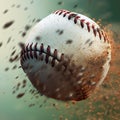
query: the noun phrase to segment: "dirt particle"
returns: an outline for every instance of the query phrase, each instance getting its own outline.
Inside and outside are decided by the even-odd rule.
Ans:
[[[35,39],[38,41],[41,39],[40,35],[39,37],[38,35]]]
[[[14,5],[13,3],[11,7],[15,7],[15,3]]]
[[[89,44],[90,47],[93,43],[93,42],[92,40]]]
[[[19,83],[18,82],[17,87],[20,87],[21,83]]]
[[[28,7],[26,7],[25,6],[24,11],[28,10]]]
[[[15,53],[17,51],[15,50],[14,50],[11,54],[12,57]]]
[[[23,83],[22,88],[23,88],[27,87],[26,86],[27,81],[25,80],[23,80],[22,85]]]
[[[14,94],[15,94],[16,91],[15,90],[11,93]]]
[[[27,81],[25,80],[23,80],[23,84],[26,84]]]
[[[6,66],[5,71],[8,71],[10,69],[7,67]]]
[[[17,68],[17,65],[14,65],[12,69],[13,69],[13,70]]]
[[[67,39],[66,44],[70,44],[74,41],[71,40],[68,40]]]
[[[27,31],[32,27],[30,25],[26,25],[25,28],[26,32]]]
[[[37,19],[36,22],[37,23],[41,21],[41,19]]]
[[[62,5],[63,3],[64,2],[60,1],[59,0],[58,5]]]
[[[17,60],[18,59],[18,55],[17,55],[14,57],[9,59],[9,62],[13,63],[12,62]]]
[[[16,76],[15,79],[18,79],[19,77],[20,76]]]
[[[25,37],[26,36],[26,32],[23,32],[22,35],[22,37]]]
[[[76,3],[73,7],[73,8],[77,8],[78,6]]]
[[[58,33],[60,35],[62,35],[64,31],[59,29],[55,32]]]
[[[4,10],[3,14],[5,14],[9,11],[8,10],[9,9]]]
[[[29,107],[31,107],[35,106],[35,104],[30,104]]]
[[[0,48],[2,46],[2,42],[0,42]]]
[[[35,2],[33,0],[29,3],[33,4]]]
[[[20,8],[21,6],[22,5],[17,5],[16,8]]]
[[[35,17],[32,21],[33,24],[36,20]]]
[[[15,97],[20,98],[22,98],[23,97],[25,93],[20,93]]]
[[[7,45],[11,40],[11,37],[9,37],[7,41]]]
[[[86,40],[85,44],[89,43],[90,41],[90,39]]]
[[[24,49],[25,44],[21,42],[20,41],[19,45],[21,49]]]
[[[42,104],[38,107],[41,108],[43,105]]]
[[[3,25],[3,28],[6,29],[10,27],[14,22],[14,20],[12,20],[8,22]]]

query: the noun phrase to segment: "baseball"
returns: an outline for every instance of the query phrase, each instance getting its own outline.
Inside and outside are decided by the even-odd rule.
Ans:
[[[26,74],[33,85],[39,92],[41,94],[51,98],[63,101],[68,101],[72,100],[79,101],[88,98],[92,94],[96,87],[98,87],[104,80],[109,70],[111,58],[111,46],[110,42],[105,33],[96,22],[89,18],[81,14],[75,12],[71,12],[66,10],[59,10],[52,13],[43,19],[33,27],[30,33],[27,38],[25,45],[21,52],[20,62],[23,69]]]

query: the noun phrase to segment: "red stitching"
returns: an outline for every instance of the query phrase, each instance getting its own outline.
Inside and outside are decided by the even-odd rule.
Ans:
[[[45,50],[44,48],[44,44],[42,42],[41,44],[38,50],[38,47],[37,49],[38,44],[37,42],[34,46],[33,43],[29,44],[29,43],[22,49],[21,54],[21,63],[22,63],[28,59],[33,59],[35,57],[37,60],[39,57],[40,56],[44,54],[42,53],[46,54],[43,56],[45,56],[45,60],[46,64],[50,62],[49,56],[50,57],[51,56],[52,57],[51,64],[53,67],[55,64],[55,60],[60,61],[58,62],[64,61],[64,56],[63,52],[60,56],[60,58],[58,58],[58,52],[56,48],[53,53],[51,53],[51,49],[49,45],[48,46]],[[39,56],[38,56],[37,52],[39,52]]]
[[[69,19],[74,18],[78,15],[76,14],[70,13],[72,14],[69,14],[68,19],[71,20]]]
[[[28,50],[29,42],[27,46],[26,47],[27,52]],[[27,54],[27,58],[30,59],[28,52]]]
[[[40,47],[40,53],[43,53],[44,51],[44,47],[43,42]]]
[[[65,12],[63,16],[64,17],[71,12]]]
[[[62,52],[61,56],[60,61],[64,61],[64,54]]]
[[[97,28],[97,31],[99,35],[100,40],[102,36],[101,37],[101,32],[99,28]]]
[[[107,41],[109,44],[109,39],[108,41],[107,37],[103,31],[99,28],[97,27],[96,29],[95,25],[91,25],[90,27],[90,22],[86,21],[85,19],[81,19],[81,16],[78,16],[77,13],[75,13],[65,10],[57,10],[59,11],[55,11],[54,13],[59,15],[63,15],[63,17],[66,17],[67,14],[68,16],[67,15],[68,20],[72,20],[70,19],[75,18],[73,20],[75,24],[79,21],[77,20],[80,20],[80,25],[83,29],[85,24],[86,24],[88,32],[90,32],[92,28],[94,36],[96,37],[97,33],[98,34],[100,41],[102,38],[103,37],[105,43]]]
[[[80,18],[80,16],[76,16],[74,20],[75,25],[76,24],[78,19]]]
[[[90,32],[90,23],[88,22],[86,23],[87,25],[88,32]]]
[[[96,38],[96,36],[97,32],[94,25],[92,25],[93,32]]]
[[[30,46],[30,56],[33,60],[32,48],[33,42]],[[24,56],[25,56],[25,55],[24,54]]]
[[[84,28],[84,23],[85,19],[81,19],[80,22],[82,28]]]
[[[37,49],[37,44],[39,43],[36,43],[34,47],[35,51],[34,52],[34,56],[37,60],[37,53],[35,52]]]

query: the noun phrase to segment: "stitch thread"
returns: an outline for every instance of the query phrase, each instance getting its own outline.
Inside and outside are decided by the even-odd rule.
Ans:
[[[68,20],[72,20],[70,19],[75,18],[73,20],[75,25],[79,20],[80,22],[81,29],[82,27],[83,29],[85,24],[86,24],[88,32],[90,32],[92,28],[94,36],[96,37],[98,33],[98,35],[100,40],[101,40],[103,36],[104,42],[108,42],[109,44],[109,40],[108,40],[106,35],[101,29],[97,27],[96,29],[94,24],[90,25],[90,22],[86,21],[85,19],[81,19],[81,16],[79,16],[75,13],[65,10],[58,10],[54,12],[54,14],[63,15],[63,17],[66,17],[67,14],[68,16],[67,15]]]
[[[34,58],[38,59],[39,57],[40,56],[43,54],[45,54],[44,57],[45,55],[45,59],[46,65],[49,61],[49,57],[52,57],[51,65],[54,66],[55,64],[55,60],[60,61],[58,62],[64,61],[64,55],[63,52],[60,56],[60,58],[58,58],[58,52],[56,48],[53,53],[51,53],[51,49],[49,44],[48,46],[45,50],[44,45],[42,42],[41,44],[38,50],[38,47],[37,49],[38,44],[37,42],[34,46],[32,42],[29,46],[29,42],[26,46],[25,45],[21,52],[21,63],[28,59],[33,59]],[[39,56],[38,55],[39,52]]]

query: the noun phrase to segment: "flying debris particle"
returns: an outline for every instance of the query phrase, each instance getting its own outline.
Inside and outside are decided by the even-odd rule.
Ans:
[[[21,49],[24,49],[25,44],[21,42],[20,41],[19,45]]]
[[[18,83],[16,87],[15,86],[15,91],[18,91],[21,84],[22,83]]]
[[[76,3],[73,7],[73,8],[77,8],[78,6]]]
[[[4,10],[3,14],[5,14],[9,11],[8,10],[9,9]]]
[[[43,105],[42,104],[38,107],[41,108]]]
[[[7,67],[6,66],[5,71],[8,71],[10,69]]]
[[[19,66],[18,69],[22,68],[22,66]]]
[[[103,88],[108,88],[108,85],[104,83],[102,85]]]
[[[10,27],[14,22],[14,20],[12,20],[4,24],[3,28],[6,29]]]
[[[22,35],[22,37],[25,37],[26,36],[26,32],[23,32]]]
[[[20,76],[16,76],[15,79],[18,79],[19,77]]]
[[[37,19],[36,22],[37,23],[41,21],[41,19]]]
[[[35,2],[33,0],[29,3],[33,4]]]
[[[71,100],[72,104],[76,104],[76,101],[73,100],[72,102]]]
[[[15,90],[11,93],[14,94],[15,94],[16,91]]]
[[[11,54],[12,57],[15,53],[17,51],[15,50],[14,50]]]
[[[17,68],[17,65],[14,65],[12,69],[13,69],[13,70]]]
[[[55,32],[58,33],[60,35],[62,35],[64,31],[59,29]]]
[[[36,39],[38,41],[41,39],[40,36],[37,36]]]
[[[13,46],[12,50],[16,49],[15,48],[15,46]]]
[[[22,88],[25,88],[26,86],[26,82],[28,81],[24,80],[23,79],[23,83]]]
[[[23,84],[26,84],[27,81],[25,80],[23,80]]]
[[[27,6],[26,8],[25,6],[24,11],[28,10]]]
[[[17,5],[16,8],[20,8],[21,5]]]
[[[36,99],[40,98],[38,97],[40,96],[35,96]]]
[[[61,115],[60,114],[59,120],[63,120],[63,116]]]
[[[29,107],[31,107],[35,106],[35,104],[30,104]]]
[[[31,89],[29,92],[32,94],[36,93],[35,92],[35,90]]]
[[[19,83],[18,82],[17,87],[20,87],[21,83]]]
[[[70,44],[74,41],[71,40],[68,40],[67,39],[66,44]]]
[[[42,102],[45,103],[47,102],[47,99],[46,99]]]
[[[15,97],[19,98],[23,97],[25,93],[20,93]]]
[[[90,47],[93,43],[93,42],[92,40],[89,44]]]
[[[58,1],[58,5],[62,5],[63,3],[61,0],[59,3]]]
[[[11,7],[15,7],[15,3],[14,5],[13,3]]]
[[[2,42],[0,42],[0,48],[2,46]]]
[[[11,37],[9,37],[7,43],[7,44],[11,41]]]
[[[59,109],[57,104],[53,103],[53,107],[54,107],[58,110]]]
[[[9,62],[13,63],[12,62],[17,60],[18,59],[18,55],[17,54],[14,58],[10,58],[9,61]]]
[[[90,39],[86,40],[85,44],[89,43],[90,41]]]
[[[30,25],[26,25],[25,27],[25,31],[27,31],[32,27]]]
[[[34,23],[36,19],[34,18],[32,21],[32,23]]]

